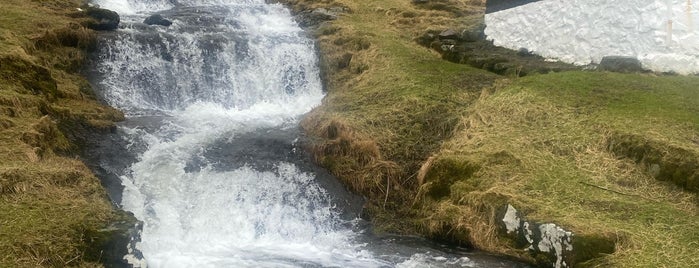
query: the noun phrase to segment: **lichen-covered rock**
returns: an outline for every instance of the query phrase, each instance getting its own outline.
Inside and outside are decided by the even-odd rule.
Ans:
[[[553,267],[557,268],[568,267],[573,267],[577,264],[591,259],[597,257],[601,254],[610,254],[614,252],[614,242],[600,235],[594,236],[588,236],[576,235],[572,232],[564,229],[562,227],[552,223],[538,223],[526,220],[512,205],[508,204],[502,210],[498,219],[501,226],[501,231],[508,237],[514,240],[515,246],[528,252],[536,261],[538,265],[545,267]]]

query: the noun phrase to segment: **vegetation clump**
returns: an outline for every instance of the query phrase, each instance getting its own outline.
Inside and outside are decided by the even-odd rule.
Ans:
[[[124,218],[113,207],[96,177],[76,156],[82,134],[99,128],[107,130],[124,117],[120,112],[101,104],[92,97],[89,85],[78,73],[85,58],[86,50],[95,47],[95,33],[82,26],[87,18],[77,9],[83,2],[78,0],[28,1],[20,0],[5,0],[0,2],[0,8],[3,14],[0,18],[0,220],[0,267],[33,267],[98,266],[105,253],[100,251],[115,230],[108,228],[111,221]]]
[[[573,68],[538,68],[537,58],[522,52],[502,52],[498,47],[473,45],[471,53],[451,62],[442,60],[445,54],[431,48],[432,41],[445,42],[451,34],[447,29],[477,29],[483,22],[484,1],[312,1],[285,1],[299,12],[342,5],[347,11],[332,20],[321,22],[315,27],[328,94],[322,104],[306,117],[302,125],[312,139],[311,149],[317,160],[358,192],[370,198],[366,208],[378,231],[415,234],[511,256],[544,266],[552,266],[556,260],[529,249],[514,237],[508,236],[502,227],[502,209],[510,204],[530,223],[554,224],[573,234],[571,255],[564,257],[568,265],[600,267],[689,267],[699,265],[696,242],[699,238],[695,183],[699,128],[699,78],[691,76],[668,76],[649,73],[629,74],[577,70]],[[509,63],[532,63],[531,72],[500,71],[468,62],[491,52],[502,54]],[[425,43],[424,33],[432,33],[430,44]]]

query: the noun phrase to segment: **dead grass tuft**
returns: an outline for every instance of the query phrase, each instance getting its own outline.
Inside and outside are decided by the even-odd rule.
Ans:
[[[88,120],[114,121],[124,117],[118,111],[104,107],[83,91],[89,91],[88,83],[76,73],[84,60],[85,50],[94,46],[95,34],[81,26],[80,17],[74,14],[83,1],[76,0],[26,1],[18,0],[0,0],[0,8],[3,14],[0,18],[0,218],[2,222],[0,230],[0,267],[35,267],[98,266],[99,256],[86,249],[99,248],[108,235],[102,231],[116,215],[99,182],[84,165],[68,153],[79,139],[75,132],[89,125]]]

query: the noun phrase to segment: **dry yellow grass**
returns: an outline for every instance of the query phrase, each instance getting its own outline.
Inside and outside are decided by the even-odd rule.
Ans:
[[[518,208],[527,219],[537,222],[552,222],[576,233],[579,240],[601,248],[579,254],[576,265],[607,267],[698,267],[699,238],[696,193],[653,178],[651,161],[673,161],[665,152],[685,152],[682,162],[699,152],[699,78],[691,77],[575,72],[534,76],[520,79],[498,76],[472,68],[442,61],[436,53],[416,44],[414,39],[428,31],[475,27],[482,22],[483,1],[430,1],[432,6],[413,5],[410,1],[287,1],[299,10],[341,5],[351,10],[334,21],[320,25],[316,31],[321,49],[328,87],[328,95],[321,106],[309,114],[302,126],[314,140],[314,151],[317,159],[356,190],[370,197],[367,208],[379,230],[413,233],[462,244],[535,262],[534,257],[502,236],[495,221],[496,211],[508,203]],[[635,159],[623,151],[614,152],[609,145],[619,143],[629,135],[640,138],[639,145],[660,156]],[[372,169],[375,163],[390,163],[390,168]],[[611,245],[615,251],[611,254],[598,254]],[[328,135],[333,125],[341,134]]]
[[[81,26],[81,18],[75,14],[82,1],[75,0],[33,1],[5,0],[0,2],[0,119],[0,254],[0,267],[32,267],[99,266],[100,244],[104,239],[101,231],[116,214],[99,182],[86,166],[74,157],[77,146],[68,137],[79,137],[80,132],[92,127],[107,127],[123,117],[120,112],[101,105],[89,95],[90,88],[87,82],[76,73],[85,57],[85,50],[94,45],[95,34]]]

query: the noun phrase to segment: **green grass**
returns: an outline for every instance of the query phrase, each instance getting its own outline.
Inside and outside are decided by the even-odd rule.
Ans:
[[[442,202],[447,204],[488,191],[497,194],[526,213],[527,218],[539,222],[555,222],[582,236],[601,234],[616,244],[616,253],[604,257],[599,266],[612,265],[616,267],[685,267],[698,265],[696,241],[699,237],[696,193],[687,192],[670,183],[655,180],[644,166],[608,150],[607,141],[617,133],[630,133],[658,143],[661,149],[672,146],[696,153],[699,148],[690,138],[696,136],[698,114],[691,110],[699,105],[696,86],[699,81],[696,77],[657,77],[650,75],[601,73],[597,72],[565,72],[530,77],[514,81],[481,100],[470,108],[473,115],[464,131],[447,142],[440,157],[447,158],[453,155],[492,155],[498,152],[505,152],[516,160],[515,164],[501,165],[485,164],[481,171],[468,180],[481,180],[479,187],[463,188],[456,183],[452,187],[455,191]],[[500,242],[494,241],[485,245],[496,250]]]
[[[608,267],[698,267],[697,194],[684,190],[672,183],[656,180],[649,168],[655,160],[669,170],[676,158],[691,164],[699,149],[699,77],[693,77],[575,71],[514,78],[495,75],[482,70],[443,61],[436,52],[418,45],[414,39],[430,30],[473,27],[482,21],[482,1],[440,1],[438,7],[410,5],[410,1],[336,1],[320,3],[313,1],[289,1],[298,9],[337,5],[348,7],[352,11],[317,30],[329,92],[322,105],[310,113],[302,125],[314,140],[313,150],[317,160],[346,182],[353,189],[369,197],[368,209],[378,230],[419,234],[533,261],[533,257],[500,234],[493,215],[506,203],[514,204],[531,221],[556,223],[573,232],[592,247],[577,260],[591,266]],[[629,136],[650,157],[641,160],[609,148]],[[353,54],[349,65],[341,68],[338,62],[347,53]],[[610,246],[615,249],[614,253],[598,255]],[[673,157],[668,152],[682,152],[682,158]]]

